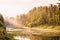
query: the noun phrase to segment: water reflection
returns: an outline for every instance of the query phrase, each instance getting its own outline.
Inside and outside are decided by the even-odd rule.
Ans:
[[[19,40],[60,40],[60,36],[44,36],[34,35],[30,35],[27,37],[22,37],[25,35],[21,36],[14,36],[14,39]]]
[[[29,40],[60,40],[60,36],[33,36],[29,38],[31,39]]]
[[[22,29],[13,29],[15,30],[11,29],[10,30],[6,30],[10,32],[9,33],[14,35],[14,39],[19,40],[60,40],[60,36],[46,36],[38,35],[30,34],[26,34],[26,31]],[[11,31],[12,30],[14,31]],[[16,30],[17,30],[17,31],[16,32]],[[8,33],[8,32],[7,32],[7,33]]]
[[[31,40],[29,38],[17,36],[14,36],[14,39],[19,40]]]

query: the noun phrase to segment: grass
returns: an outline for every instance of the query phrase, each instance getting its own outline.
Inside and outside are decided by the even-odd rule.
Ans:
[[[39,26],[38,27],[38,28],[43,29],[51,29],[60,30],[60,26],[51,26],[45,25],[41,25]]]
[[[9,34],[4,35],[10,39],[8,40],[16,40],[12,37],[15,35]]]
[[[57,26],[53,29],[57,30],[60,30],[60,26]]]

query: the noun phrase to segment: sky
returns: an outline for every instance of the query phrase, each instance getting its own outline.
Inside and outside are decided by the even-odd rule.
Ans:
[[[15,17],[17,15],[22,14],[30,12],[28,11],[30,10],[34,7],[43,6],[51,4],[55,4],[60,1],[56,0],[0,0],[0,13],[5,17]]]

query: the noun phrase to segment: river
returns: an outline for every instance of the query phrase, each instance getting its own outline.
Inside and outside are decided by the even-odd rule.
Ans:
[[[6,29],[7,33],[14,34],[16,36],[12,36],[15,38],[13,39],[20,40],[60,40],[60,36],[48,36],[53,34],[52,33],[48,34],[50,33],[45,34],[47,33],[43,33],[43,36],[39,35],[35,35],[36,33],[35,32],[38,31],[37,33],[38,33],[40,32],[38,30],[34,30],[29,32],[27,31],[30,31],[25,28],[17,29],[19,28],[13,28],[7,27]],[[35,33],[31,34],[31,32],[33,32]],[[42,33],[43,32],[40,33],[41,35]],[[54,32],[53,35],[55,35]]]
[[[7,27],[6,29],[7,33],[13,34],[14,32],[19,32],[25,30],[23,29],[19,29]],[[18,34],[20,33],[17,33],[16,36],[14,36],[14,39],[19,40],[31,40],[27,37],[24,37],[24,34],[23,36],[17,35]]]

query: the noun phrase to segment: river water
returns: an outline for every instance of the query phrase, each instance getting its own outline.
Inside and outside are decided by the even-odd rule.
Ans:
[[[29,40],[31,39],[24,37],[26,38],[24,38],[20,36],[14,36],[14,39],[19,40]]]
[[[19,29],[11,28],[7,27],[9,28],[6,28],[6,31],[9,31],[6,33],[14,34],[12,33],[17,32],[23,31],[23,29]],[[23,37],[24,35],[23,36],[17,35],[13,37],[14,39],[19,40],[31,40],[27,37]],[[16,33],[18,34],[20,33]]]
[[[7,33],[14,34],[15,34],[14,39],[19,40],[60,40],[60,36],[47,36],[35,35],[30,35],[29,33],[29,36],[26,30],[27,29],[21,29],[9,28],[5,29],[7,30]]]

